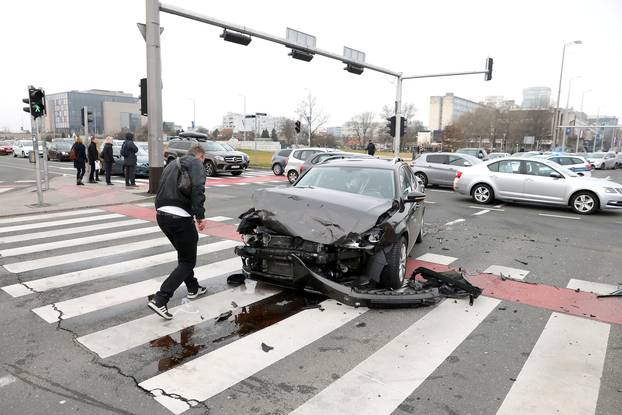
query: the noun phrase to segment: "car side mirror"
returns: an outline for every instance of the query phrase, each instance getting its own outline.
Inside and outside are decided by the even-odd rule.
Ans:
[[[564,177],[559,173],[557,172],[551,172],[550,175],[550,177],[560,179]]]
[[[577,171],[577,175],[581,177],[585,176],[584,175],[584,173],[578,172]]]
[[[470,162],[466,161],[462,164],[466,167],[472,166],[472,164]]]
[[[423,202],[426,196],[426,194],[418,191],[413,191],[409,193],[404,201],[406,203],[419,203]]]

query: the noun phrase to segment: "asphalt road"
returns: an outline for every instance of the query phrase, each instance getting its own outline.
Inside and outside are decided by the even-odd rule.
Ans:
[[[323,311],[311,306],[323,300],[275,291],[272,287],[248,285],[245,291],[229,291],[224,275],[237,268],[225,237],[208,236],[201,239],[197,273],[210,291],[203,302],[182,303],[183,286],[172,301],[180,327],[154,320],[144,304],[154,285],[143,281],[170,273],[173,257],[163,257],[171,248],[150,222],[139,219],[148,206],[112,218],[109,211],[53,218],[46,229],[24,229],[28,222],[0,223],[0,332],[0,414],[48,413],[131,414],[166,414],[192,399],[202,402],[183,413],[238,414],[334,413],[345,414],[523,414],[532,402],[543,413],[617,415],[622,404],[622,325],[602,322],[609,309],[595,311],[585,304],[585,319],[551,311],[556,295],[543,295],[541,287],[586,287],[587,282],[612,285],[620,284],[622,211],[579,216],[566,209],[503,203],[484,208],[447,189],[428,188],[426,203],[426,236],[410,256],[437,255],[432,262],[445,262],[470,274],[488,270],[493,265],[508,267],[505,273],[528,282],[523,296],[500,301],[480,296],[471,308],[465,300],[448,300],[436,307],[405,310],[363,310],[322,302]],[[252,189],[278,185],[270,175],[255,172],[247,184],[224,177],[207,184],[207,216],[227,229],[248,206]],[[0,159],[0,176],[4,182],[27,180],[26,172],[16,176],[15,165],[32,167],[26,160]],[[146,391],[160,388],[172,396],[159,403]],[[622,170],[595,173],[622,183]],[[71,174],[68,162],[55,167],[59,174]],[[230,308],[233,315],[219,323],[214,318]],[[86,238],[78,246],[71,245],[76,238]],[[31,234],[50,230],[49,236]],[[86,222],[61,223],[73,219]]]

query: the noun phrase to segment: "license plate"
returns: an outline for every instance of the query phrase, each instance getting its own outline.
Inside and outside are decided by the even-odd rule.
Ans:
[[[229,167],[232,169],[238,169],[241,167],[238,165],[233,165]]]

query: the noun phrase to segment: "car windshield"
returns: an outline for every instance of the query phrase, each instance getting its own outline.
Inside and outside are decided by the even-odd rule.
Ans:
[[[201,142],[200,145],[207,151],[227,151],[223,146],[218,143],[214,142],[208,142],[210,141],[206,142]]]
[[[604,156],[605,154],[601,152],[598,152],[594,153],[588,153],[587,156],[589,158],[596,158],[594,159],[604,158]]]
[[[235,149],[228,144],[226,143],[219,143],[219,145],[220,145],[226,150],[231,151],[235,151]]]
[[[69,151],[71,148],[72,144],[63,142],[64,143],[55,143],[55,146],[57,150],[64,151]]]
[[[393,172],[392,170],[377,169],[360,167],[349,167],[321,166],[308,171],[295,185],[299,188],[310,187],[314,188],[316,187],[340,191],[374,197],[384,199],[393,199],[395,194]]]
[[[478,156],[479,152],[479,150],[477,149],[472,149],[466,148],[464,149],[460,149],[456,151],[458,153],[470,155],[476,157]]]

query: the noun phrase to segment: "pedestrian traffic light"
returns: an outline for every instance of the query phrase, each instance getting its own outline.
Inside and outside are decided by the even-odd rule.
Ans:
[[[81,121],[81,125],[84,126],[85,126],[85,115],[84,113],[85,107],[82,107],[81,110],[81,118],[80,116]]]
[[[93,112],[86,107],[82,107],[81,110],[81,125],[84,126],[85,126],[85,108],[87,108],[86,116],[86,120],[88,123],[92,123],[94,120],[93,116]]]
[[[30,105],[27,107],[23,107],[23,111],[30,113],[33,118],[37,118],[46,115],[45,96],[45,92],[40,88],[36,88],[29,86],[28,90],[29,94],[29,98],[22,99],[22,102]]]
[[[406,133],[407,120],[405,117],[401,117],[400,128],[400,136],[404,137]]]
[[[147,80],[146,78],[142,78],[139,85],[140,87],[140,107],[141,115],[146,116],[148,115],[147,96]]]
[[[87,110],[87,120],[90,124],[91,123],[94,121],[93,115],[93,112],[91,110]]]
[[[486,66],[485,81],[489,81],[492,79],[493,63],[493,58],[488,57],[486,61]]]
[[[295,122],[295,129],[296,133],[300,133],[301,129],[301,123],[299,120]]]
[[[393,137],[395,136],[396,128],[396,117],[394,116],[391,117],[386,119],[388,121],[387,126],[388,132],[389,130],[389,135]]]

